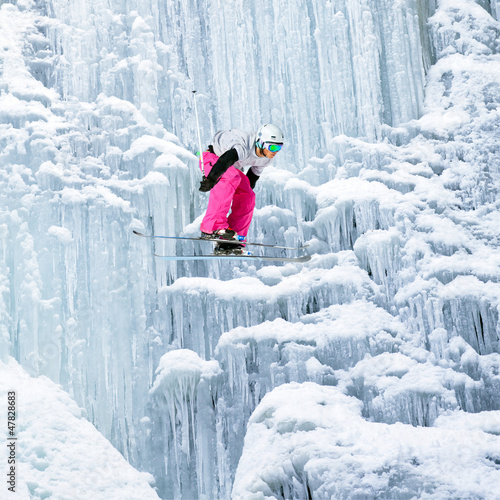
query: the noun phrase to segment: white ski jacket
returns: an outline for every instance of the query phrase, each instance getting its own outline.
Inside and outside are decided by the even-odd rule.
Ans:
[[[236,150],[239,160],[232,165],[239,170],[246,173],[249,166],[255,175],[260,176],[264,168],[270,165],[272,160],[265,157],[258,157],[255,150],[256,133],[248,133],[239,129],[232,129],[225,131],[220,131],[216,133],[212,144],[215,154],[220,157],[223,154],[233,148]]]

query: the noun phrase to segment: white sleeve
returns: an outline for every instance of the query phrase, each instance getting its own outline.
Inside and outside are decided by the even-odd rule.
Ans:
[[[260,176],[261,175],[263,170],[264,170],[265,166],[252,166],[251,169],[254,174],[258,176]]]
[[[221,131],[216,134],[214,138],[214,143],[213,145],[215,153],[219,156],[233,148],[235,149],[238,155],[238,160],[244,160],[249,156],[249,152],[245,142],[245,138],[239,130],[232,130],[228,131]]]

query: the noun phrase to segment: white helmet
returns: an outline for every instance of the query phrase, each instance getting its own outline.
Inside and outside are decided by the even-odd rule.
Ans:
[[[256,137],[256,143],[257,147],[262,149],[265,142],[279,144],[283,144],[284,140],[283,134],[280,128],[272,124],[264,124],[258,129]]]

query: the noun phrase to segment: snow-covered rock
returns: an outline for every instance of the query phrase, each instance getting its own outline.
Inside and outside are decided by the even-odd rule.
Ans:
[[[15,424],[9,427],[8,446],[3,446],[2,452],[4,467],[14,467],[14,475],[8,477],[14,484],[3,482],[2,498],[37,499],[50,498],[67,499],[71,498],[84,500],[111,499],[120,500],[126,498],[132,500],[159,499],[154,489],[154,479],[149,473],[136,471],[101,433],[85,418],[85,414],[61,387],[56,385],[46,377],[31,378],[17,362],[11,359],[6,363],[0,361],[0,392],[4,401],[1,408],[2,422]],[[7,411],[7,401],[12,408]],[[14,488],[8,492],[7,487]]]

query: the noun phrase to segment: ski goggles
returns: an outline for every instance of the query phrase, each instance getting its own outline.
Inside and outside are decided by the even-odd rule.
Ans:
[[[283,146],[283,144],[270,143],[266,142],[263,145],[263,149],[267,149],[271,152],[274,153],[280,151]]]

